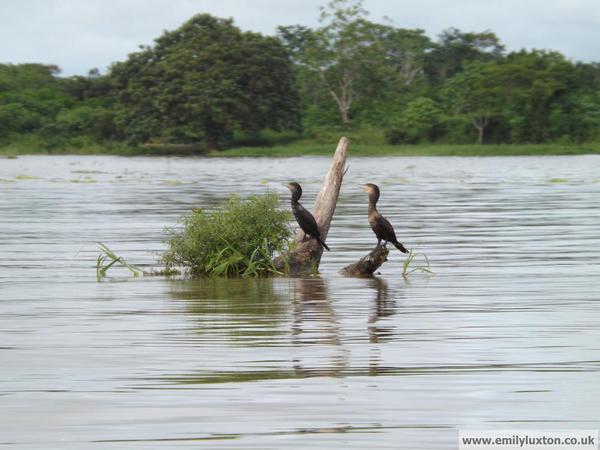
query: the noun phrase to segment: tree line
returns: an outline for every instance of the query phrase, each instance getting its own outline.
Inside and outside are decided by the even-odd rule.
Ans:
[[[311,28],[300,25],[279,27],[275,37],[240,30],[232,21],[205,14],[196,15],[175,30],[165,32],[150,46],[143,46],[124,61],[112,64],[104,76],[92,69],[87,76],[60,77],[58,66],[37,64],[0,64],[0,144],[34,136],[46,147],[100,143],[201,143],[211,149],[231,145],[242,137],[258,139],[267,130],[310,136],[328,129],[342,130],[367,128],[381,130],[390,144],[447,143],[538,143],[547,142],[580,143],[600,138],[600,63],[572,62],[559,52],[544,50],[524,50],[508,52],[493,31],[466,32],[450,27],[433,40],[420,29],[401,29],[390,23],[373,22],[359,0],[333,0],[321,10],[320,27]]]

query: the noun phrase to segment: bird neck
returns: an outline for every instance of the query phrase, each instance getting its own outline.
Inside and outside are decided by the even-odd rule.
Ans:
[[[369,196],[369,213],[374,212],[376,213],[377,211],[376,205],[379,197],[380,196],[376,193],[371,193]]]
[[[369,214],[376,214],[377,212],[376,203],[372,202],[369,202],[369,205],[368,210]]]

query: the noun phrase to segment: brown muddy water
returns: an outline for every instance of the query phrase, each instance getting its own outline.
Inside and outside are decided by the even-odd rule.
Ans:
[[[352,158],[328,240],[332,251],[323,256],[320,278],[200,279],[131,278],[118,269],[100,283],[95,278],[96,241],[101,241],[133,263],[152,267],[163,244],[164,230],[191,208],[215,204],[233,191],[245,195],[271,189],[289,195],[282,183],[296,179],[304,185],[306,206],[312,204],[329,158],[243,159],[137,158],[61,156],[31,156],[0,160],[0,447],[13,449],[182,449],[377,448],[448,449],[457,447],[457,429],[600,429],[600,156],[453,158]],[[403,255],[394,250],[376,279],[345,279],[336,272],[372,248],[376,241],[367,224],[366,196],[359,186],[366,182],[378,183],[383,191],[379,209],[392,221],[403,244],[428,255],[435,276],[416,273],[406,279],[401,276]]]

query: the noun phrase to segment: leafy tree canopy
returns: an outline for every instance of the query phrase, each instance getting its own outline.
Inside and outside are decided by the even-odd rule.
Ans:
[[[219,19],[202,13],[192,18],[175,31],[165,32],[152,47],[145,47],[139,52],[130,55],[127,61],[115,64],[111,70],[120,105],[119,118],[127,137],[134,142],[143,142],[155,137],[173,141],[193,142],[203,138],[210,147],[217,147],[238,129],[253,133],[265,128],[277,130],[298,127],[299,119],[297,107],[298,99],[293,83],[293,74],[291,62],[285,49],[277,39],[250,32],[241,32],[230,19]]]

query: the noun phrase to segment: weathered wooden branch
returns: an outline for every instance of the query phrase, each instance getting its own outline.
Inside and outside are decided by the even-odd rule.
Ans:
[[[342,137],[339,142],[330,167],[315,201],[312,211],[320,231],[322,240],[326,239],[335,210],[345,171],[345,167],[349,142],[347,138]],[[304,234],[300,229],[295,238],[299,245],[292,253],[276,258],[274,262],[277,270],[294,274],[303,274],[317,272],[323,250],[314,238],[303,240]]]
[[[353,276],[357,277],[364,276],[371,276],[385,261],[386,263],[389,250],[384,246],[376,246],[371,252],[364,256],[356,262],[341,269],[340,273],[346,276]]]

